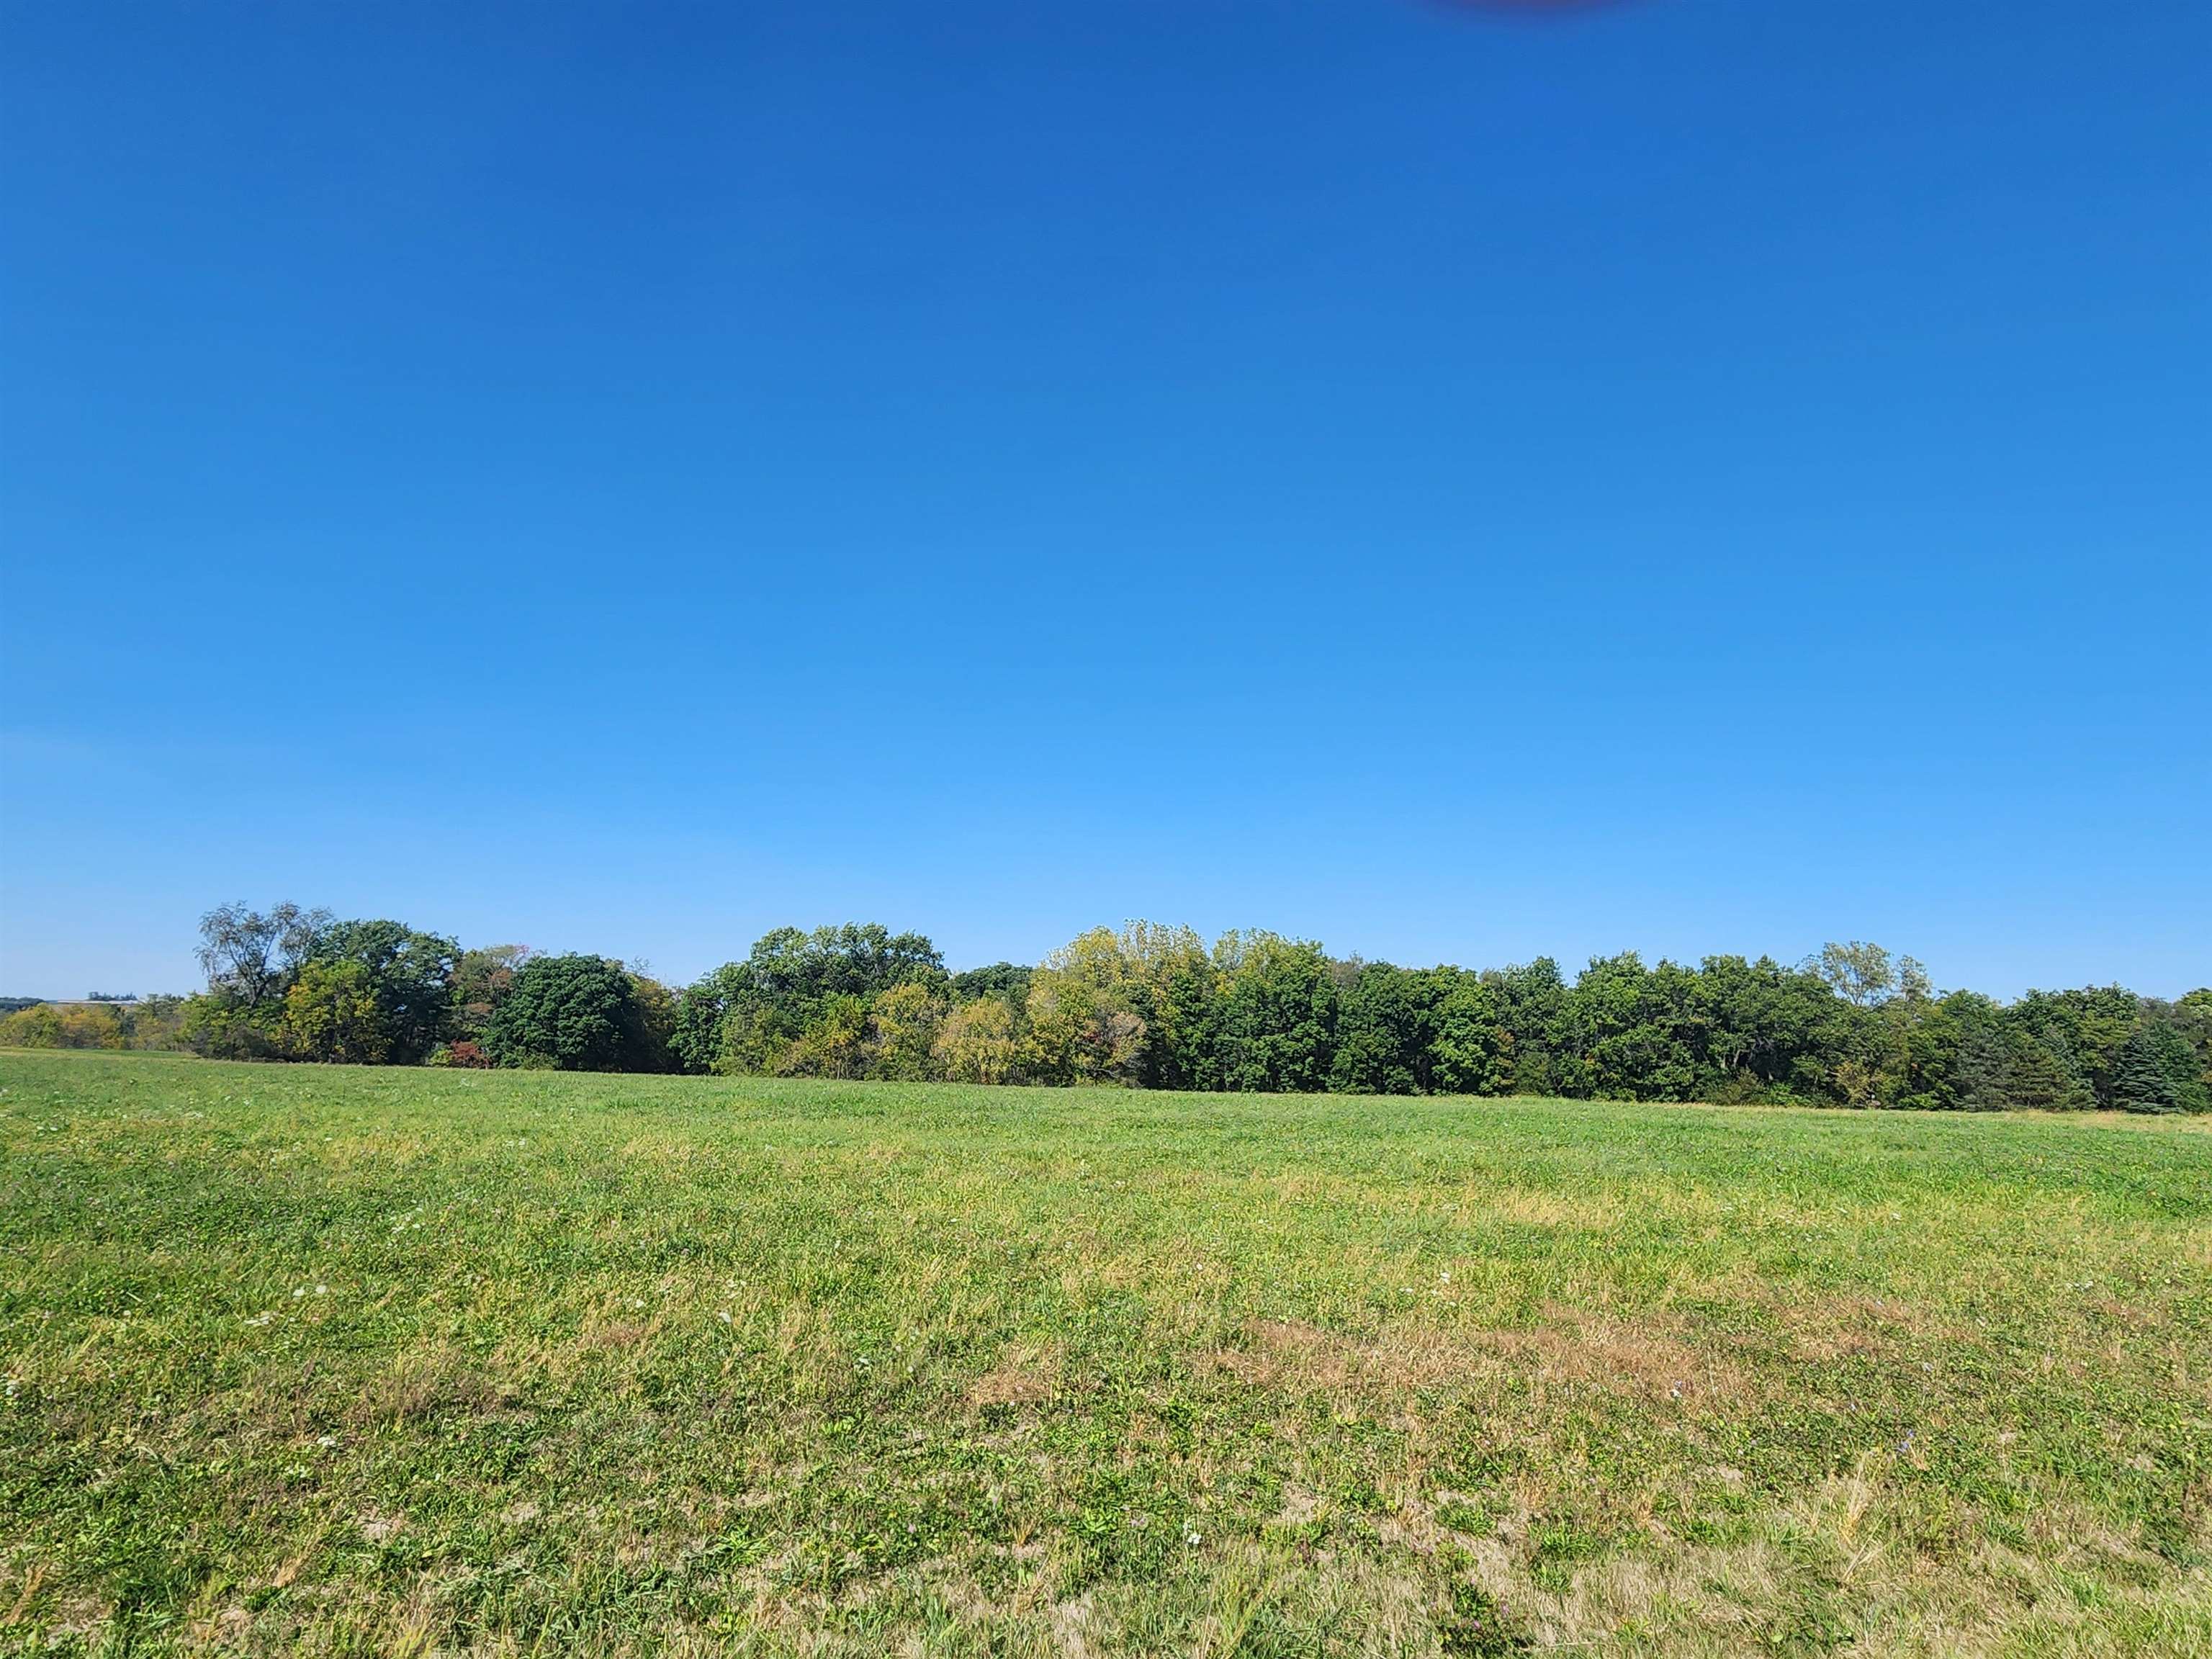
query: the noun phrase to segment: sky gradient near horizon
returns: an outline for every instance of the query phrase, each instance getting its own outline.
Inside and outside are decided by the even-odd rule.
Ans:
[[[954,966],[1036,957],[1087,926],[1130,918],[1268,927],[1401,963],[1809,952],[1827,939],[1870,938],[1923,958],[1939,984],[1993,990],[2112,981],[2173,996],[2212,975],[2212,6],[2048,0],[1626,0],[1546,15],[1421,0],[1114,0],[1113,4],[69,5],[37,0],[0,16],[0,994],[188,989],[196,918],[218,902],[288,898],[492,942],[605,951],[688,981],[775,925],[872,919],[931,933]]]

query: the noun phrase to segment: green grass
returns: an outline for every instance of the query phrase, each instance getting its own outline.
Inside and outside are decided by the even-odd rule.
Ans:
[[[921,1655],[1705,1653],[2212,1654],[2212,1136],[2200,1122],[1921,1116],[1553,1103],[1281,1098],[226,1066],[167,1057],[0,1054],[0,1651]]]

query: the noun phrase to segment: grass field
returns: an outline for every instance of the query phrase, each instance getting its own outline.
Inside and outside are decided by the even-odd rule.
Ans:
[[[1534,1102],[1281,1098],[226,1066],[167,1057],[0,1054],[0,1651],[846,1655],[1887,1653],[2212,1655],[2212,1125],[2180,1121],[1915,1116]]]

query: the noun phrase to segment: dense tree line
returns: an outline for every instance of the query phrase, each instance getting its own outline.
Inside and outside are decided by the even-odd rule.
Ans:
[[[2008,1004],[1966,990],[1938,994],[1918,963],[1869,944],[1832,945],[1796,966],[1729,955],[1646,966],[1634,952],[1593,960],[1571,981],[1550,958],[1505,969],[1414,968],[1330,957],[1319,945],[1265,933],[1230,933],[1209,945],[1190,929],[1139,923],[1085,933],[1034,968],[1004,963],[953,975],[927,938],[870,924],[770,932],[748,953],[678,990],[640,967],[590,955],[539,955],[514,945],[474,949],[390,921],[349,921],[283,904],[263,914],[234,904],[204,919],[200,957],[209,987],[197,996],[127,1006],[37,1005],[0,1018],[0,1042],[65,1047],[178,1047],[215,1057],[1232,1091],[1554,1096],[1646,1100],[1757,1101],[1936,1109],[2212,1110],[2212,989],[2167,1002],[2113,987],[2029,994]]]
[[[116,1050],[175,1048],[180,1047],[185,998],[162,994],[141,999],[94,994],[77,1002],[58,1002],[33,998],[0,998],[0,1046]]]

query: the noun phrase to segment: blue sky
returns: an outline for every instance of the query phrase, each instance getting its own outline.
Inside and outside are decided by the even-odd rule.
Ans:
[[[2212,976],[2212,9],[2193,0],[1642,0],[1544,17],[1413,0],[307,7],[38,3],[0,12],[0,991],[184,989],[202,909],[286,897],[495,941],[635,957],[687,980],[779,923],[875,919],[931,933],[954,965],[1036,956],[1087,925],[1133,917],[1279,929],[1401,962],[1808,951],[1836,937],[1911,950],[1947,987],[2121,981],[2172,995]]]

